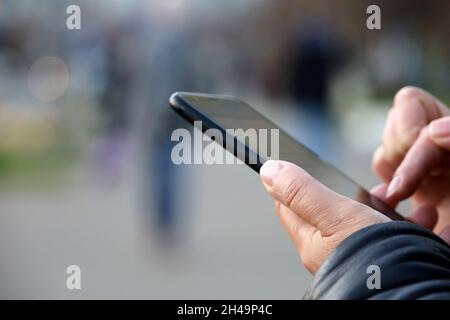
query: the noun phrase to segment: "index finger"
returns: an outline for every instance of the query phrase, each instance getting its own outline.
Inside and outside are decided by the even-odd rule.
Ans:
[[[407,153],[404,159],[397,169],[392,180],[389,185],[386,197],[393,202],[399,202],[409,197],[415,193],[425,179],[429,176],[433,169],[440,165],[444,159],[445,155],[445,150],[441,149],[428,138],[427,127],[422,130],[418,139],[413,145]]]

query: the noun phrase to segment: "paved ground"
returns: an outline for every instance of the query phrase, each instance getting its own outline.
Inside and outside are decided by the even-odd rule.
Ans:
[[[258,176],[243,166],[209,167],[196,167],[187,175],[183,185],[189,191],[193,200],[186,211],[186,230],[183,243],[174,251],[167,252],[156,244],[146,220],[141,215],[136,205],[137,194],[133,174],[129,174],[125,180],[115,187],[107,188],[85,175],[75,178],[72,186],[56,191],[5,191],[0,196],[1,219],[0,224],[0,298],[298,298],[302,296],[310,278],[301,265],[293,247],[277,221],[272,204],[260,185]],[[82,291],[70,291],[65,288],[66,267],[72,264],[80,265],[82,272]],[[222,183],[218,181],[236,181],[240,184]],[[226,204],[222,200],[222,196],[227,193]]]

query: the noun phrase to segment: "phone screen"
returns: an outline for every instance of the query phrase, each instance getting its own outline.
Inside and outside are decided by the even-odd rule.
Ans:
[[[394,220],[403,220],[402,216],[383,202],[372,195],[335,167],[324,161],[315,153],[289,135],[246,103],[233,97],[213,95],[188,93],[176,93],[170,98],[170,103],[178,113],[191,122],[196,121],[202,121],[204,131],[211,128],[218,129],[223,132],[243,132],[249,129],[259,132],[267,133],[267,144],[251,144],[245,139],[249,136],[236,134],[234,138],[246,147],[247,151],[257,154],[259,164],[250,166],[257,171],[262,164],[272,155],[272,151],[277,149],[272,147],[271,133],[273,129],[277,130],[278,156],[279,160],[289,161],[301,167],[320,182],[336,192],[370,206]],[[248,164],[248,155],[245,157],[237,155],[235,149],[229,151],[239,157],[243,161]]]

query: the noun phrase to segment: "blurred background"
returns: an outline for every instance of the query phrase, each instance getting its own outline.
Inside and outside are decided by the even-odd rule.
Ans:
[[[371,155],[380,141],[385,118],[395,92],[405,85],[419,85],[445,101],[450,101],[450,30],[447,25],[450,2],[409,0],[393,1],[333,0],[130,0],[62,1],[0,0],[0,298],[162,298],[239,298],[292,299],[301,298],[311,279],[278,221],[271,202],[255,173],[244,166],[228,165],[202,166],[174,166],[170,159],[172,129],[187,126],[168,107],[168,97],[174,90],[230,94],[239,96],[364,186],[370,188],[378,181],[370,171]],[[80,265],[82,290],[66,290],[66,267],[73,264]],[[368,30],[366,8],[376,3],[381,7],[382,30]],[[68,30],[66,7],[73,4],[81,7],[81,30]]]

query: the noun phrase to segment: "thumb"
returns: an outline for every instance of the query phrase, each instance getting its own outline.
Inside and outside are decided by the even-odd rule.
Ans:
[[[450,115],[433,121],[429,125],[429,136],[432,141],[437,145],[447,150],[450,150]]]
[[[267,190],[274,198],[285,206],[289,208],[305,222],[317,228],[325,236],[327,236],[342,232],[349,234],[369,225],[390,220],[378,212],[360,203],[338,194],[326,187],[311,176],[301,168],[289,162],[269,160],[263,166],[260,171],[263,182]]]

